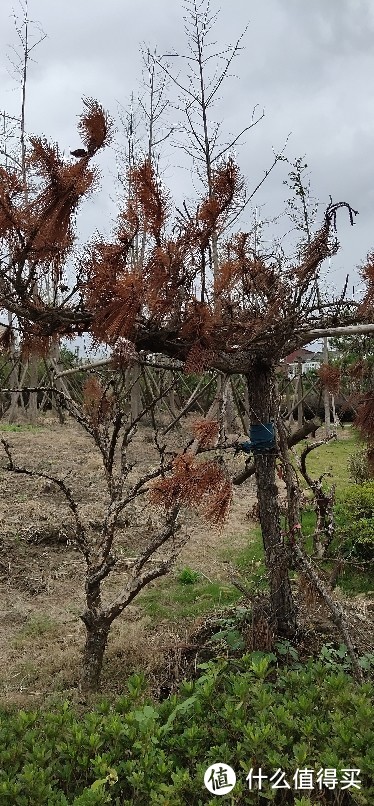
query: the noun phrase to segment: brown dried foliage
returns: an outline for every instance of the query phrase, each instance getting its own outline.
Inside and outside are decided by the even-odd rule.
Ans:
[[[114,396],[109,397],[96,376],[92,375],[86,381],[83,388],[83,409],[91,421],[92,425],[96,428],[112,415],[115,402]]]
[[[207,368],[211,365],[215,351],[203,347],[198,342],[191,347],[186,357],[184,368],[184,372],[187,374],[191,373],[199,375],[204,373]]]
[[[336,254],[339,248],[339,244],[337,240],[330,237],[330,229],[331,221],[326,213],[325,221],[323,225],[313,238],[309,244],[305,247],[302,261],[298,266],[294,267],[294,274],[297,281],[303,284],[308,283],[315,275],[321,264],[327,257],[331,257]]]
[[[160,323],[165,316],[176,315],[183,291],[181,279],[183,275],[186,257],[186,250],[183,243],[169,240],[164,244],[152,250],[146,263],[143,268],[143,274],[146,280],[144,300],[154,321]]]
[[[350,366],[346,370],[348,375],[353,379],[358,380],[363,380],[365,372],[365,363],[361,358],[355,362]]]
[[[374,443],[374,390],[372,390],[364,394],[363,394],[359,403],[357,416],[355,422],[356,425],[364,437],[365,437],[370,441]]]
[[[15,203],[19,195],[24,193],[24,187],[20,177],[16,172],[9,169],[7,170],[0,166],[0,238],[6,238],[13,227],[19,227],[21,223],[21,218]]]
[[[322,364],[318,370],[317,373],[324,387],[327,388],[330,393],[335,394],[339,391],[341,378],[341,371],[339,367],[336,367],[330,364]]]
[[[204,346],[208,346],[211,341],[217,323],[217,316],[212,312],[207,304],[193,299],[189,304],[187,308],[185,319],[180,331],[180,337],[188,339],[193,338],[198,342]]]
[[[131,339],[135,337],[134,327],[138,313],[145,307],[154,324],[160,324],[166,318],[170,321],[179,311],[181,297],[186,290],[184,283],[187,251],[191,249],[190,241],[185,235],[174,240],[164,238],[163,233],[168,215],[168,199],[162,188],[158,177],[150,162],[147,160],[131,170],[129,174],[131,197],[119,218],[116,234],[117,242],[110,244],[98,243],[93,245],[86,264],[85,300],[90,310],[95,311],[93,327],[95,337],[113,345],[118,338]],[[145,235],[151,236],[146,239],[147,248],[143,254],[142,240]]]
[[[86,259],[86,277],[85,292],[86,302],[89,308],[93,310],[113,300],[113,291],[116,284],[121,277],[126,276],[127,268],[127,257],[129,248],[128,244],[117,243],[117,244],[95,243],[91,248],[90,252]]]
[[[133,203],[134,208],[142,219],[144,231],[153,237],[157,246],[161,245],[162,232],[168,216],[169,208],[168,196],[163,192],[159,178],[152,164],[149,160],[145,160],[144,162],[130,170],[130,183],[133,193]]]
[[[108,295],[100,293],[101,288],[97,286],[91,287],[87,299],[95,311],[91,331],[96,338],[109,344],[114,344],[120,337],[131,340],[134,336],[134,328],[137,316],[142,306],[143,279],[140,273],[136,271],[127,271],[112,287]],[[101,295],[101,305],[98,304]]]
[[[27,192],[15,173],[0,174],[0,235],[4,233],[12,258],[8,276],[3,272],[0,301],[4,300],[21,321],[21,329],[30,331],[29,322],[42,321],[49,334],[74,333],[89,329],[98,341],[113,345],[120,339],[130,340],[137,346],[147,343],[186,361],[186,371],[201,372],[213,363],[218,355],[233,353],[235,360],[240,350],[250,351],[279,357],[286,343],[293,342],[298,331],[321,320],[321,314],[306,281],[315,278],[320,261],[337,246],[329,242],[330,225],[335,223],[336,210],[343,205],[329,205],[323,225],[306,252],[301,266],[291,270],[277,254],[254,254],[249,233],[238,233],[224,245],[220,237],[218,247],[219,272],[211,272],[215,255],[212,237],[221,235],[239,201],[243,201],[243,183],[238,167],[230,157],[213,168],[209,192],[193,214],[184,204],[169,228],[169,198],[152,163],[145,159],[128,173],[128,200],[119,218],[113,242],[92,244],[85,260],[80,262],[75,294],[67,295],[62,305],[55,295],[53,303],[42,299],[39,310],[31,293],[40,279],[48,275],[60,282],[67,256],[75,241],[74,217],[80,200],[94,187],[96,173],[89,169],[90,158],[110,140],[112,123],[96,101],[86,99],[79,127],[85,149],[76,149],[74,161],[63,161],[56,146],[41,138],[32,138],[29,162],[37,180]],[[196,300],[198,284],[202,289],[203,303]]]
[[[360,309],[365,317],[374,315],[374,251],[368,254],[366,262],[360,269],[360,274],[364,281],[366,288],[366,292],[361,305]]]
[[[193,455],[187,453],[174,459],[173,472],[171,476],[156,481],[152,486],[150,498],[154,504],[163,506],[168,511],[177,504],[198,508],[207,519],[217,525],[222,524],[227,517],[232,497],[232,490],[230,480],[220,465],[214,461],[199,462]]]
[[[212,313],[208,305],[197,300],[194,300],[188,304],[183,324],[180,329],[180,336],[188,341],[192,341],[193,343],[188,352],[185,364],[185,372],[200,374],[208,367],[211,362],[213,357],[214,331],[220,320],[217,313]]]
[[[190,221],[186,228],[180,232],[175,238],[164,238],[161,245],[154,248],[149,254],[148,258],[143,267],[143,272],[146,279],[145,302],[154,322],[160,324],[172,321],[174,326],[179,329],[186,317],[186,311],[190,303],[191,298],[194,300],[193,283],[199,270],[199,264],[194,262],[195,232],[194,226]]]
[[[125,339],[119,339],[116,343],[112,351],[112,368],[125,369],[130,366],[133,362],[137,360],[138,356],[134,343]]]
[[[198,220],[204,224],[206,228],[205,236],[219,226],[219,218],[228,211],[231,206],[238,200],[243,191],[244,184],[238,167],[232,158],[228,158],[212,173],[211,190],[210,195],[201,204],[198,215]]]
[[[205,419],[198,419],[192,425],[192,432],[195,438],[199,443],[200,449],[213,447],[216,443],[219,432],[219,424],[217,421]]]
[[[215,287],[218,294],[228,293],[232,291],[237,283],[246,279],[248,280],[253,269],[253,257],[249,254],[247,249],[249,236],[249,233],[239,233],[227,242],[225,250],[227,257],[221,261],[218,274],[216,278],[216,283]]]
[[[45,181],[45,185],[36,199],[32,201],[25,211],[25,229],[28,236],[32,241],[32,246],[35,257],[39,260],[47,260],[50,254],[54,255],[57,247],[62,253],[62,257],[66,258],[66,251],[73,243],[73,224],[72,217],[78,206],[80,199],[93,189],[96,176],[95,171],[89,169],[84,161],[66,163],[60,158],[57,145],[50,145],[45,138],[30,138],[32,149],[28,159],[29,163]]]
[[[220,299],[229,303],[230,313],[230,320],[237,325],[239,334],[247,319],[253,332],[259,327],[263,327],[264,319],[268,324],[272,319],[276,320],[282,310],[282,305],[286,304],[291,295],[286,271],[282,275],[271,260],[267,261],[259,255],[254,254],[250,241],[248,233],[238,233],[225,243],[225,255],[220,264],[215,284],[215,292]]]
[[[0,237],[4,239],[9,254],[5,283],[3,274],[1,290],[6,298],[10,295],[13,313],[18,313],[21,336],[25,336],[23,347],[24,353],[31,354],[38,350],[44,355],[48,337],[52,332],[57,334],[70,332],[71,324],[66,324],[63,311],[60,317],[56,297],[52,311],[51,300],[42,299],[35,294],[43,277],[49,276],[53,287],[62,280],[65,261],[74,244],[75,234],[75,216],[80,200],[94,188],[96,173],[88,167],[89,160],[110,138],[111,123],[97,101],[84,100],[85,111],[81,118],[79,128],[87,149],[86,157],[77,161],[65,161],[60,155],[58,145],[49,143],[45,137],[31,137],[29,150],[26,156],[27,181],[25,185],[20,171],[0,169]],[[34,322],[43,320],[44,313],[44,332],[41,324],[39,331]],[[74,319],[76,301],[69,306]],[[15,311],[14,306],[21,308],[22,312]]]
[[[88,98],[83,98],[83,103],[86,110],[81,116],[78,126],[82,140],[89,156],[93,155],[104,146],[109,144],[112,137],[113,125],[111,120],[100,104],[96,100]]]
[[[33,323],[25,334],[21,342],[20,349],[22,358],[25,359],[35,356],[44,357],[48,356],[51,346],[52,339],[43,332],[43,327]]]

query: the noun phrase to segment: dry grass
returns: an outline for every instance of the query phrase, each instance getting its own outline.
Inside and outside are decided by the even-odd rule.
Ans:
[[[0,697],[3,704],[30,707],[63,695],[80,701],[79,685],[81,654],[86,631],[79,617],[84,607],[84,564],[72,541],[72,522],[63,497],[54,486],[42,480],[12,474],[0,468],[0,594]],[[221,530],[203,523],[198,513],[186,513],[186,527],[190,536],[170,577],[158,581],[136,600],[113,625],[103,671],[103,688],[108,695],[123,691],[124,681],[133,670],[143,669],[151,681],[164,666],[164,657],[176,658],[189,639],[189,634],[206,616],[235,601],[229,581],[232,564],[244,565],[250,577],[259,563],[243,561],[253,550],[256,561],[260,548],[254,525],[247,516],[255,501],[255,485],[250,480],[235,490],[228,523]],[[72,421],[63,426],[48,417],[39,428],[10,430],[5,435],[19,464],[63,477],[74,491],[85,520],[93,531],[98,530],[107,498],[99,457],[89,437]],[[134,555],[143,545],[155,511],[143,504],[124,512],[117,539],[118,563],[104,589],[104,596],[111,598],[120,591],[125,572],[125,558]],[[143,473],[155,460],[151,428],[144,427],[137,435],[129,460],[137,460],[137,472]],[[372,631],[372,602],[358,597],[348,605],[353,630],[363,635]],[[300,601],[303,620],[308,630],[331,633],[331,621],[322,607],[305,608]],[[178,580],[181,570],[188,568],[200,574],[199,582],[185,586]],[[191,418],[173,438],[177,447],[191,431]],[[232,471],[237,472],[244,459],[231,457]]]
[[[3,702],[26,706],[59,692],[74,694],[78,689],[81,651],[86,631],[79,617],[84,607],[84,565],[80,555],[71,542],[72,522],[62,494],[54,486],[43,480],[14,474],[0,469],[0,586],[2,606],[0,612],[0,695]],[[20,429],[4,434],[11,447],[18,464],[64,478],[73,490],[85,520],[93,531],[98,528],[107,499],[100,458],[88,436],[72,420],[61,426],[51,416],[37,429]],[[174,643],[187,626],[155,624],[137,600],[113,626],[103,676],[105,690],[119,691],[128,673],[140,666],[151,672],[158,664],[166,643]],[[248,483],[236,491],[228,523],[220,530],[202,523],[200,517],[193,513],[188,516],[189,541],[183,550],[174,573],[174,581],[181,568],[189,566],[215,582],[228,583],[228,564],[221,558],[225,548],[237,551],[247,546],[250,526],[246,514],[254,496],[252,484]],[[133,556],[142,546],[152,513],[143,503],[141,508],[132,507],[124,513],[117,542],[120,557]],[[143,428],[131,449],[138,462],[138,472],[142,473],[155,459],[150,429]],[[125,568],[120,560],[104,589],[104,596],[112,597],[120,590]]]

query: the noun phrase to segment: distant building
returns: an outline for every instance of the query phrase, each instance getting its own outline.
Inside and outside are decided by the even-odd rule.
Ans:
[[[301,348],[294,351],[284,358],[282,362],[282,368],[286,375],[293,377],[299,373],[299,367],[301,367],[301,373],[304,374],[312,370],[317,371],[323,362],[323,356],[322,352],[314,352],[305,348]]]
[[[290,377],[295,377],[299,372],[299,366],[301,366],[301,373],[304,374],[312,370],[317,371],[324,362],[324,357],[322,352],[309,350],[305,348],[301,348],[294,351],[284,358],[281,364],[282,370]],[[329,362],[335,360],[339,357],[337,352],[329,350]]]

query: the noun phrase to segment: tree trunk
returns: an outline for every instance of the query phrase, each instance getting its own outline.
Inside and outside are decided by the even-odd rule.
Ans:
[[[107,643],[112,620],[105,616],[102,609],[101,596],[101,579],[97,579],[97,569],[89,566],[86,582],[86,598],[87,608],[81,616],[86,628],[86,640],[83,655],[83,664],[81,684],[82,691],[99,691],[103,659]]]
[[[86,611],[82,618],[86,628],[86,640],[83,655],[83,664],[81,686],[83,691],[88,691],[95,692],[99,690],[102,669],[103,659],[107,644],[111,623],[101,615]]]
[[[270,590],[270,596],[279,635],[291,635],[296,629],[295,609],[288,571],[288,555],[281,532],[280,515],[277,496],[276,473],[276,454],[271,452],[256,454],[254,458],[260,521]],[[275,376],[274,366],[269,362],[258,360],[247,377],[249,401],[251,409],[251,424],[268,423],[274,414],[273,395]]]

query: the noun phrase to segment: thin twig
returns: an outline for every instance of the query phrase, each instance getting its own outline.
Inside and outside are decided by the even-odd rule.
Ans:
[[[299,562],[299,566],[301,570],[310,580],[323,599],[331,613],[332,618],[343,638],[350,656],[355,676],[359,682],[363,682],[363,675],[361,667],[359,665],[356,653],[352,641],[347,623],[345,614],[341,606],[327,590],[312,563],[301,547],[299,542],[295,536],[292,541],[292,548]]]

